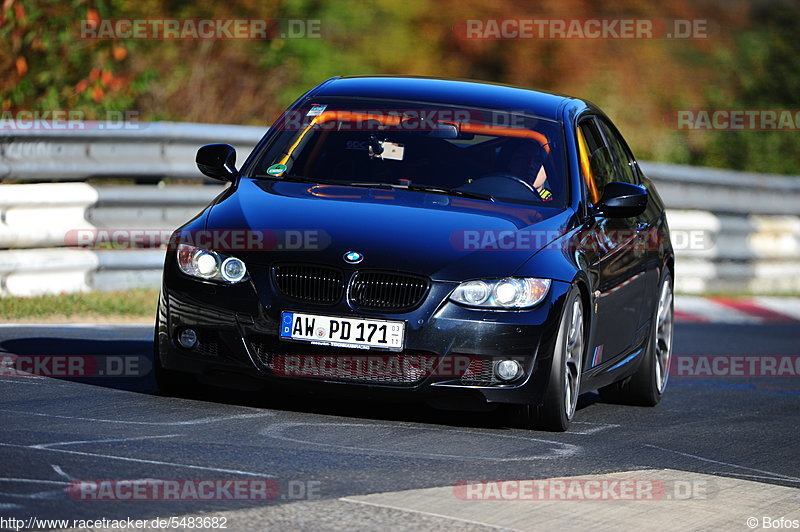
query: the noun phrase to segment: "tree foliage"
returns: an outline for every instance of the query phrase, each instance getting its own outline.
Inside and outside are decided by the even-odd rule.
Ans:
[[[408,74],[481,79],[576,95],[596,102],[616,121],[640,158],[780,173],[800,173],[800,146],[796,131],[763,132],[691,131],[677,129],[669,117],[681,109],[792,109],[800,88],[800,39],[800,6],[795,2],[750,2],[742,0],[677,0],[661,3],[622,0],[600,3],[593,0],[535,1],[485,0],[280,0],[229,0],[224,3],[181,2],[172,0],[3,0],[0,21],[0,102],[3,110],[36,109],[78,109],[95,118],[110,110],[136,110],[141,119],[267,125],[283,107],[312,86],[333,75],[374,74]],[[705,40],[610,40],[564,39],[479,40],[462,38],[456,28],[464,19],[488,18],[613,18],[708,19],[716,30]],[[319,19],[322,38],[247,40],[136,40],[81,39],[82,20],[160,18]]]

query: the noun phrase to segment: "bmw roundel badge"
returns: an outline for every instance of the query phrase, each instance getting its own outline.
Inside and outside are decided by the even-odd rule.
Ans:
[[[344,259],[347,263],[354,264],[360,263],[364,257],[361,253],[354,251],[349,251],[344,254]]]

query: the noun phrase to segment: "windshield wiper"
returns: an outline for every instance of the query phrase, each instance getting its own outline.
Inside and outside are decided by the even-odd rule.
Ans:
[[[405,190],[417,192],[423,192],[443,194],[476,199],[480,199],[490,201],[496,201],[491,195],[464,191],[458,189],[429,185],[423,185],[413,184],[403,185],[384,183],[350,182],[341,184],[348,186],[364,187],[395,190]]]
[[[405,188],[412,191],[426,192],[443,194],[475,199],[480,199],[488,201],[495,201],[494,197],[488,194],[484,194],[464,191],[462,190],[436,186],[423,185],[409,184],[411,185],[396,188]]]
[[[386,183],[374,182],[343,182],[342,185],[345,186],[361,187],[381,189],[386,190],[393,190],[399,188],[406,188],[395,185]]]
[[[496,201],[492,195],[477,193],[437,186],[416,184],[402,185],[374,182],[350,182],[322,179],[289,174],[282,176],[258,175],[252,177],[259,179],[270,179],[278,181],[285,181],[305,183],[311,183],[364,188],[372,188],[388,190],[405,190],[417,192],[422,192],[442,194],[489,201]]]
[[[386,189],[390,190],[396,188],[392,185],[383,183],[350,182],[326,179],[322,179],[297,175],[291,174],[281,176],[261,175],[254,175],[253,178],[260,179],[269,179],[277,181],[283,181],[303,183],[319,184],[351,187],[374,188]]]

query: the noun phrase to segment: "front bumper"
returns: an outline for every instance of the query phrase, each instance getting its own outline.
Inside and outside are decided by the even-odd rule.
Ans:
[[[167,260],[157,322],[157,350],[161,364],[165,369],[203,376],[242,374],[262,380],[265,384],[281,388],[411,395],[431,401],[474,400],[486,403],[536,404],[540,401],[549,375],[554,342],[565,296],[570,287],[568,283],[554,281],[545,300],[533,309],[525,311],[490,311],[469,309],[448,301],[448,296],[458,283],[433,282],[425,302],[414,311],[402,314],[386,314],[356,311],[345,302],[327,308],[282,300],[271,287],[268,268],[253,268],[248,282],[226,286],[189,278],[179,271]],[[278,340],[281,311],[405,321],[406,325],[405,346],[401,353],[326,347]],[[422,358],[428,362],[427,371],[397,378],[379,378],[373,374],[345,375],[338,374],[288,375],[275,369],[275,357],[323,357],[399,357],[405,360]],[[510,358],[521,362],[523,374],[508,384],[494,377],[492,367],[497,360]],[[186,326],[198,332],[199,344],[190,350],[180,347],[176,341],[177,334]]]

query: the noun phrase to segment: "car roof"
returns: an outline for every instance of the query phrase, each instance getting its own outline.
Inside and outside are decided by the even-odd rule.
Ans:
[[[570,102],[577,103],[582,101],[569,96],[499,84],[476,81],[425,77],[399,76],[353,76],[332,78],[321,84],[307,95],[309,98],[328,97],[341,97],[406,101],[500,110],[520,112],[554,120],[560,120],[559,110],[562,105]]]

